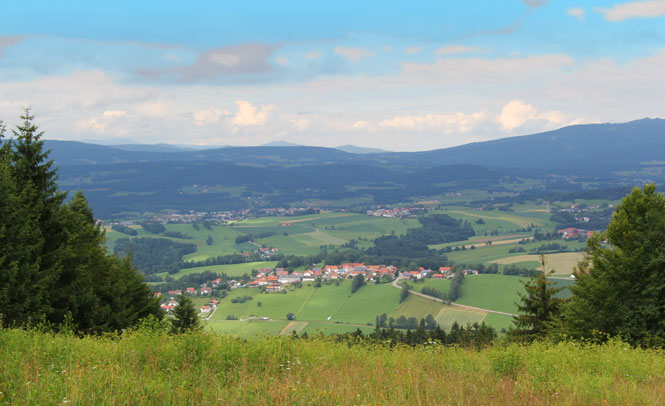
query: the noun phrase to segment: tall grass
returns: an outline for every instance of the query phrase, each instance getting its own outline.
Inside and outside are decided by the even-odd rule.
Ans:
[[[586,345],[574,343],[495,346],[481,351],[432,344],[415,348],[374,345],[350,345],[323,338],[306,340],[287,337],[256,338],[248,340],[206,332],[172,336],[158,330],[143,329],[115,336],[77,338],[73,336],[18,330],[0,330],[0,403],[22,405],[70,404],[75,405],[393,405],[539,405],[554,404],[577,405],[639,405],[665,403],[665,354],[659,350],[633,349],[617,340],[604,345]]]

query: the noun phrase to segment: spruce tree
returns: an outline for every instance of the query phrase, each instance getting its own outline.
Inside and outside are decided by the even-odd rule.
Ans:
[[[152,315],[160,319],[163,315],[158,299],[154,298],[143,277],[129,260],[120,260],[106,251],[103,231],[96,223],[93,215],[82,193],[78,192],[67,204],[63,204],[66,194],[58,191],[56,170],[43,147],[42,135],[34,124],[30,111],[26,108],[22,122],[13,133],[16,139],[3,143],[4,127],[0,121],[0,220],[0,320],[4,325],[25,326],[44,320],[56,325],[67,324],[80,332],[95,333],[124,329],[133,325],[140,319]]]
[[[540,259],[543,270],[544,271],[524,282],[523,282],[525,293],[519,293],[521,303],[517,304],[519,315],[514,317],[515,329],[511,329],[508,333],[511,338],[517,341],[530,342],[536,339],[544,337],[546,334],[548,326],[559,314],[564,300],[554,296],[564,288],[560,287],[555,287],[553,283],[548,280],[548,276],[552,275],[554,271],[545,272],[545,258],[542,254]]]
[[[178,299],[178,304],[174,311],[174,319],[172,319],[172,332],[177,334],[187,332],[187,331],[200,329],[200,323],[197,310],[189,297],[182,295]]]

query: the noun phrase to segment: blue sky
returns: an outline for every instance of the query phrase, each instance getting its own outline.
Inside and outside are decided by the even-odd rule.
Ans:
[[[287,1],[36,2],[0,0],[3,23],[0,27],[0,118],[12,126],[23,106],[31,106],[48,138],[153,143],[259,145],[273,140],[325,146],[352,144],[396,150],[423,150],[548,130],[571,124],[626,121],[646,117],[662,117],[665,78],[665,1],[556,1],[534,0],[479,1],[337,1],[333,2]]]

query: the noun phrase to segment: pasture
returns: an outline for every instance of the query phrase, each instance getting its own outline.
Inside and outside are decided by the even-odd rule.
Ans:
[[[577,266],[583,259],[585,253],[579,252],[574,252],[568,253],[545,254],[545,265],[546,271],[554,270],[554,275],[570,275]],[[529,255],[516,255],[518,256],[509,257],[493,260],[487,262],[505,265],[510,264],[518,264],[527,262],[532,264],[536,259],[537,269],[541,269],[537,256]]]
[[[211,271],[219,274],[224,273],[231,277],[240,277],[245,274],[251,275],[251,271],[254,269],[265,268],[273,268],[277,265],[277,261],[264,261],[260,262],[252,262],[236,264],[219,265],[215,265],[187,268],[183,268],[176,273],[170,275],[166,272],[155,274],[162,277],[170,276],[175,279],[194,273],[200,273],[206,271]]]

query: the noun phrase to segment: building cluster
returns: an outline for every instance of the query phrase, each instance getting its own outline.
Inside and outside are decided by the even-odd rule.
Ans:
[[[380,279],[385,276],[395,277],[399,271],[395,266],[375,265],[367,265],[363,263],[345,263],[340,265],[327,265],[322,268],[313,268],[302,271],[295,271],[290,273],[283,268],[260,268],[254,278],[248,285],[248,287],[265,287],[266,292],[278,292],[283,290],[285,285],[301,282],[313,282],[318,279],[325,280],[335,280],[350,279],[358,275],[362,275],[368,280],[375,280]]]
[[[562,239],[575,239],[581,237],[591,237],[595,232],[587,230],[575,228],[566,228],[564,229],[557,230],[557,233],[562,235]]]
[[[402,207],[397,207],[393,208],[377,208],[373,210],[368,210],[366,214],[370,216],[381,217],[386,217],[390,218],[401,217],[414,217],[413,210],[412,208]]]

